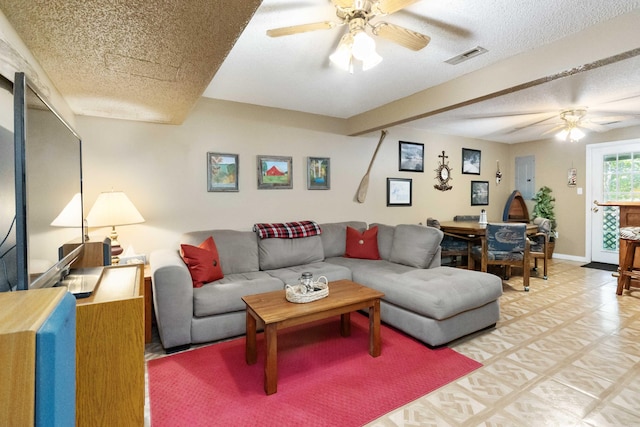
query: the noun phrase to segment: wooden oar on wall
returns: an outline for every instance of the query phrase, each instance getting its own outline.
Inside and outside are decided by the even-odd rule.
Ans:
[[[369,175],[373,164],[380,147],[387,133],[388,132],[382,129],[380,139],[376,148],[373,155],[367,170],[366,173],[362,179],[358,188],[356,199],[359,203],[364,203],[368,189],[369,179]]]

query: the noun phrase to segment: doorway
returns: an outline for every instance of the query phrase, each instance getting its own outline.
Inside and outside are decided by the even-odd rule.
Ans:
[[[591,253],[586,255],[591,261],[614,264],[618,264],[619,207],[597,206],[595,201],[611,201],[615,200],[640,201],[640,139],[617,142],[587,145],[587,202],[586,235],[587,239],[586,246]]]

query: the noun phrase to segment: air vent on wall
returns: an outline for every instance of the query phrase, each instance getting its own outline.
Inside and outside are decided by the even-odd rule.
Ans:
[[[463,53],[449,59],[444,62],[455,65],[487,52],[487,49],[477,46]]]

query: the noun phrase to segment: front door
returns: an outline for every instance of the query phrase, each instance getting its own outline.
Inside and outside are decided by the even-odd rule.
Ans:
[[[590,223],[591,261],[618,264],[619,214],[619,207],[604,207],[595,205],[597,201],[635,201],[640,200],[640,140],[631,140],[611,143],[587,145],[587,174],[587,179],[591,184],[589,203],[590,212],[586,222]]]

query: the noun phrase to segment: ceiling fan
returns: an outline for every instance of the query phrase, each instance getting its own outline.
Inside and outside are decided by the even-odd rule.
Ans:
[[[411,50],[418,51],[425,47],[430,41],[430,37],[403,27],[383,21],[375,23],[371,22],[375,18],[389,15],[413,4],[420,0],[330,0],[335,8],[339,22],[327,21],[271,29],[266,32],[269,37],[277,37],[291,35],[311,31],[332,29],[339,26],[347,25],[349,29],[342,37],[335,52],[330,57],[331,61],[340,68],[352,72],[354,59],[362,62],[362,70],[367,70],[378,64],[382,59],[375,50],[375,41],[367,34],[367,30],[376,36],[384,38]]]
[[[585,119],[587,112],[586,108],[576,108],[560,111],[560,118],[562,123],[542,133],[542,135],[545,135],[559,131],[556,135],[558,139],[570,142],[577,142],[585,136],[585,132],[580,128],[601,132],[607,130],[607,128],[601,125]]]
[[[561,122],[555,126],[541,134],[542,136],[558,132],[554,135],[559,139],[569,142],[576,142],[586,136],[585,131],[604,132],[610,130],[604,124],[613,124],[621,121],[635,118],[635,115],[601,116],[591,115],[591,117],[587,117],[587,107],[575,107],[568,109],[562,110],[559,115]],[[544,124],[545,119],[535,124]]]
[[[601,108],[603,104],[599,108],[589,109],[583,105],[564,109],[558,112],[544,111],[534,111],[485,115],[466,117],[467,120],[505,119],[510,117],[529,116],[533,120],[523,125],[511,128],[507,131],[500,131],[499,133],[507,135],[533,128],[550,127],[539,135],[544,136],[554,133],[558,139],[570,142],[575,142],[585,137],[588,131],[603,132],[611,130],[617,123],[640,120],[640,114],[628,111],[609,111]]]

